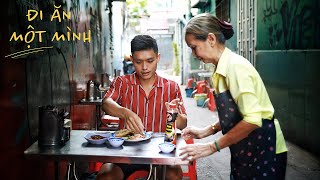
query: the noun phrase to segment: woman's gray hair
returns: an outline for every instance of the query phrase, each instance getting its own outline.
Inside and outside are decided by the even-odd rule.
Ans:
[[[216,35],[219,43],[224,44],[226,39],[227,40],[229,39],[233,36],[234,32],[231,24],[228,23],[220,20],[216,17],[208,13],[203,13],[205,14],[200,14],[192,18],[188,23],[186,27],[186,35],[190,34],[194,35],[196,39],[200,40],[204,40],[203,41],[207,39],[209,33],[212,33]]]

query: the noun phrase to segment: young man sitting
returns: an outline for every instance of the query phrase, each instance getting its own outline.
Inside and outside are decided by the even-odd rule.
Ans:
[[[120,128],[126,128],[138,133],[143,133],[144,131],[165,132],[166,126],[166,104],[173,101],[175,103],[179,104],[182,113],[178,115],[176,122],[177,128],[182,129],[186,127],[187,123],[187,119],[184,106],[179,103],[182,99],[180,89],[176,82],[158,76],[156,72],[158,62],[160,61],[160,55],[158,52],[158,47],[155,39],[147,35],[137,35],[131,42],[131,55],[130,57],[135,69],[135,73],[123,76],[119,76],[115,78],[104,98],[103,103],[103,109],[107,114],[121,118]],[[101,168],[97,176],[97,180],[104,179],[125,179],[137,170],[143,169],[148,170],[150,165],[128,164],[116,164],[106,163]],[[166,172],[166,179],[169,180],[182,179],[182,171],[180,166],[168,166]]]

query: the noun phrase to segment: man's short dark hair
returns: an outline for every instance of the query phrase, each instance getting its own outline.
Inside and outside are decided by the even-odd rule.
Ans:
[[[155,39],[148,35],[138,35],[134,37],[131,42],[131,50],[132,56],[136,51],[147,50],[152,49],[157,55],[158,53],[158,48],[157,43]]]

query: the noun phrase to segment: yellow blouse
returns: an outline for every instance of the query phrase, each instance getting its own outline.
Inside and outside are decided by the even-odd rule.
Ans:
[[[243,117],[246,122],[254,124],[260,127],[262,126],[262,119],[271,119],[274,113],[274,109],[267,92],[263,82],[260,76],[256,70],[249,61],[241,56],[234,53],[229,49],[225,48],[219,61],[214,73],[212,77],[213,81],[213,85],[216,93],[220,93],[229,90]],[[277,154],[288,151],[287,149],[282,131],[281,130],[280,125],[277,119],[275,119],[276,137],[276,152]]]

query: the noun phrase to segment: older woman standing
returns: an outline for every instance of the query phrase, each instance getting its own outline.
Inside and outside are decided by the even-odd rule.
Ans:
[[[262,80],[258,73],[248,60],[232,52],[225,45],[225,41],[233,36],[233,29],[231,24],[221,21],[217,18],[209,14],[200,14],[189,21],[186,27],[186,32],[185,39],[187,44],[192,50],[192,54],[204,63],[213,63],[216,67],[212,77],[215,90],[215,99],[219,117],[219,121],[202,129],[194,127],[187,127],[182,131],[184,139],[191,136],[195,138],[203,138],[216,133],[222,129],[223,136],[214,142],[203,144],[198,143],[185,146],[181,150],[181,155],[186,159],[193,160],[202,157],[208,156],[226,147],[230,147],[231,157],[231,179],[285,179],[287,155],[287,149],[283,135],[278,121],[274,116],[274,109]]]

